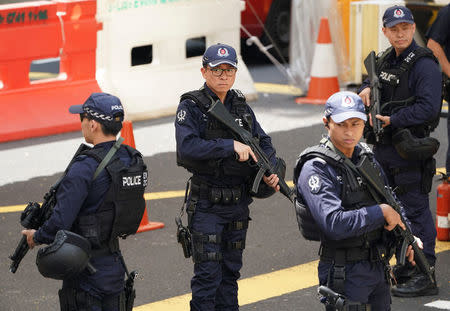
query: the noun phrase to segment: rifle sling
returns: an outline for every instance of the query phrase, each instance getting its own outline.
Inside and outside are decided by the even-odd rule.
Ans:
[[[118,150],[124,139],[123,137],[119,137],[119,138],[111,148],[106,155],[97,168],[92,179],[95,180],[101,172],[106,166],[114,155]]]
[[[338,149],[334,146],[330,140],[327,140],[326,145],[328,147],[342,158],[345,164],[353,171],[359,175],[362,175],[360,171],[353,162]],[[377,203],[381,203],[382,201],[378,193],[371,187],[367,187],[369,191]],[[369,184],[371,186],[375,187],[377,186],[372,184],[371,180],[364,178]],[[363,177],[365,176],[360,176]]]

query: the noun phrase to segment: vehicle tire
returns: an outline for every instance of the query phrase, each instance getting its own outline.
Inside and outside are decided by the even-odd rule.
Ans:
[[[265,24],[266,30],[269,33],[270,39],[265,33],[262,37],[262,41],[265,45],[269,44],[273,44],[277,46],[281,53],[283,58],[287,61],[289,54],[290,29],[291,5],[291,0],[274,0],[271,5]],[[276,57],[280,59],[279,54],[274,47],[270,52]],[[270,37],[272,40],[271,42]]]

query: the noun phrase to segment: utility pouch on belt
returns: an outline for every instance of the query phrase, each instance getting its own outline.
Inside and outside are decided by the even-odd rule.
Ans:
[[[422,169],[422,176],[421,191],[422,193],[427,194],[431,191],[432,187],[432,179],[435,173],[436,169],[436,160],[432,157],[423,162]]]
[[[409,129],[403,128],[395,131],[392,137],[392,142],[396,150],[403,159],[410,160],[425,160],[432,157],[438,150],[440,145],[439,141],[433,137],[418,138],[412,135]]]
[[[216,188],[212,187],[210,189],[209,201],[215,204],[218,204],[222,199],[222,192],[220,188]]]

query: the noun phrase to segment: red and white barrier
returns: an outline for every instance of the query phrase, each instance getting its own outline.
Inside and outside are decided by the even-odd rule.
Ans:
[[[0,36],[3,42],[0,46],[0,107],[4,117],[0,123],[0,142],[48,135],[80,129],[79,119],[68,113],[69,105],[82,103],[91,93],[101,91],[95,79],[96,32],[100,27],[95,18],[96,0],[79,0],[77,1],[45,1],[0,5]],[[29,73],[32,60],[60,57],[60,73],[57,78],[30,82]]]

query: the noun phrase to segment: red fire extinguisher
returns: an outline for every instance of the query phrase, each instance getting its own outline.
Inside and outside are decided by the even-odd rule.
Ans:
[[[442,177],[443,182],[437,187],[437,200],[436,219],[437,239],[442,241],[446,241],[450,240],[450,185],[449,181],[450,175],[442,174],[443,178]]]

